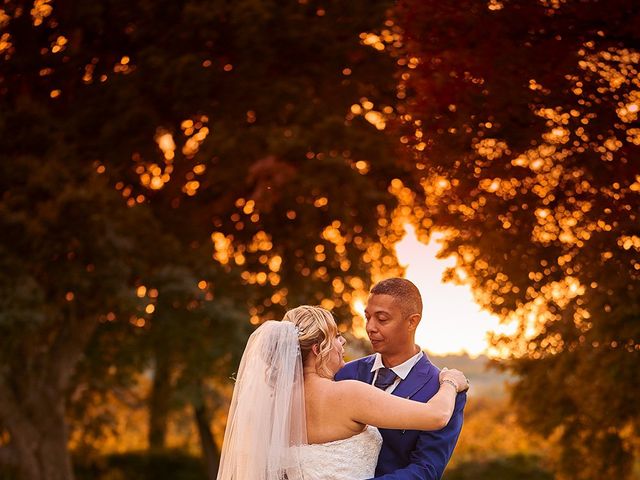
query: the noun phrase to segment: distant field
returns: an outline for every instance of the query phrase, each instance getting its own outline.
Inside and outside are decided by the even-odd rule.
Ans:
[[[430,359],[436,366],[440,367],[455,368],[463,371],[470,381],[472,386],[471,394],[485,397],[498,398],[506,395],[505,384],[514,380],[514,377],[495,368],[490,367],[491,360],[485,356],[480,356],[476,358],[472,358],[467,355],[453,355],[439,356],[427,353]]]

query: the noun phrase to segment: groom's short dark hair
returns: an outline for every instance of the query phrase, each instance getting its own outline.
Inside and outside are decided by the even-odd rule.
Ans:
[[[399,302],[403,315],[407,316],[417,313],[421,315],[423,307],[421,295],[417,287],[410,281],[406,279],[398,277],[393,277],[381,281],[374,285],[370,290],[370,294],[374,295],[389,295],[393,297]]]

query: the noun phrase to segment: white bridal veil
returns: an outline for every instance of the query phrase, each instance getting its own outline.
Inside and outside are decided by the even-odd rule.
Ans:
[[[250,336],[241,361],[230,407],[217,480],[277,480],[301,478],[300,466],[296,447],[307,443],[302,362],[296,327],[289,321],[266,321]]]

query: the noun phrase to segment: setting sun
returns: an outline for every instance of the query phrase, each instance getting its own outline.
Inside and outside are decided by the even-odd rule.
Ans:
[[[497,350],[491,348],[488,341],[489,332],[507,333],[510,325],[500,325],[498,317],[480,309],[475,302],[469,286],[443,282],[442,278],[445,270],[455,264],[453,258],[441,259],[436,257],[442,235],[435,234],[427,245],[417,239],[413,226],[405,225],[406,234],[396,246],[396,250],[399,263],[406,268],[405,278],[413,282],[421,292],[423,300],[423,317],[417,331],[416,341],[423,349],[438,355],[465,353],[473,357],[483,354],[499,357]],[[353,303],[353,309],[364,318],[364,300],[358,299]],[[364,335],[364,321],[358,330]]]
[[[481,310],[474,301],[469,287],[442,282],[442,276],[445,269],[454,265],[453,258],[441,259],[435,258],[440,246],[438,241],[441,237],[434,235],[430,243],[426,245],[418,241],[411,225],[406,225],[407,234],[396,246],[399,263],[407,267],[405,277],[415,283],[422,295],[424,304],[423,318],[417,332],[417,342],[424,349],[437,354],[458,353],[466,352],[472,356],[490,352],[487,338],[488,332],[498,330],[500,326],[497,317]]]

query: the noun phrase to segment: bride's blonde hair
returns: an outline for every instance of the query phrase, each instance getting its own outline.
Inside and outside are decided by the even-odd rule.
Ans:
[[[316,360],[316,370],[322,375],[330,378],[334,375],[327,366],[328,357],[333,347],[332,343],[338,334],[337,325],[331,313],[322,307],[303,305],[288,311],[284,316],[283,321],[288,321],[294,324],[297,328],[299,341],[303,362],[306,360],[314,345],[318,345],[318,354]]]

